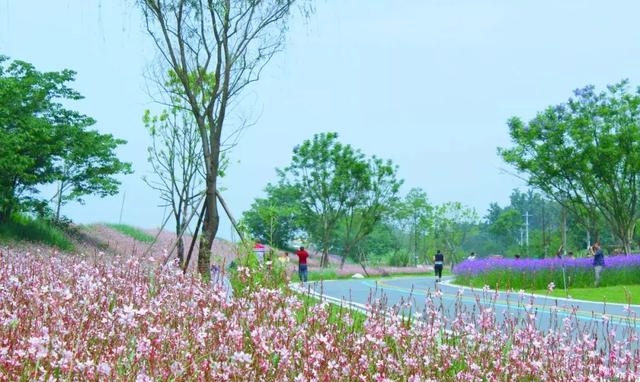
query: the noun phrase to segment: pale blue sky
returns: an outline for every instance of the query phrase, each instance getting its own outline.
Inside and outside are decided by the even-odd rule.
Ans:
[[[255,124],[244,131],[230,156],[232,163],[222,184],[226,189],[224,196],[238,218],[269,182],[276,182],[275,170],[290,163],[292,147],[319,132],[338,131],[340,140],[362,150],[366,154],[390,159],[399,166],[399,175],[405,182],[403,193],[416,186],[426,191],[432,203],[459,201],[484,215],[490,202],[506,205],[513,188],[523,186],[522,182],[500,170],[505,167],[496,154],[496,147],[510,145],[506,121],[511,115],[529,119],[544,108],[567,100],[574,89],[593,83],[599,88],[627,77],[635,87],[640,79],[640,27],[637,23],[640,7],[639,1],[527,0],[496,1],[366,0],[318,0],[315,13],[308,19],[297,18],[291,25],[287,47],[267,67],[260,82],[242,97],[243,115],[257,119]],[[160,226],[163,214],[158,197],[140,179],[150,171],[145,159],[149,138],[140,120],[144,109],[152,107],[143,76],[147,64],[155,58],[155,51],[143,30],[140,16],[132,0],[0,0],[0,53],[33,63],[39,70],[73,69],[79,72],[74,87],[87,98],[72,107],[98,120],[97,129],[130,141],[120,152],[122,159],[133,162],[136,173],[123,178],[123,194],[105,199],[89,199],[85,206],[67,205],[62,212],[79,223],[118,222],[123,199],[122,222],[148,228]],[[225,222],[219,235],[230,238],[231,230]]]

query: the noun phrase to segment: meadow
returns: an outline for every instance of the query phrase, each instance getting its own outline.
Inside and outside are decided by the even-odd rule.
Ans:
[[[233,298],[228,295],[221,284],[206,284],[196,275],[182,273],[172,262],[163,267],[155,257],[113,256],[99,253],[94,256],[69,255],[55,251],[24,252],[3,247],[0,259],[0,381],[410,381],[634,381],[640,379],[638,341],[636,337],[623,338],[605,334],[605,346],[597,346],[597,337],[604,334],[578,328],[573,317],[560,318],[550,330],[538,330],[533,314],[509,315],[491,304],[490,291],[486,301],[473,310],[461,309],[452,320],[443,314],[441,295],[436,294],[427,299],[425,309],[407,317],[398,314],[408,306],[384,306],[380,301],[371,301],[367,315],[317,302],[288,289],[283,270],[242,261],[232,274]]]

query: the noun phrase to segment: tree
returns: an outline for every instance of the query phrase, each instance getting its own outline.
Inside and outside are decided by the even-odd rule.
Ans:
[[[458,202],[449,202],[435,207],[433,213],[433,219],[432,236],[436,245],[442,245],[450,255],[452,264],[454,264],[459,260],[458,253],[464,243],[472,233],[476,231],[479,222],[479,218],[475,210],[467,207]]]
[[[212,243],[218,230],[219,216],[217,203],[219,170],[224,138],[223,131],[231,105],[249,84],[258,80],[261,70],[282,46],[286,30],[286,25],[294,0],[136,0],[143,12],[147,30],[165,62],[170,68],[180,86],[180,91],[172,95],[182,98],[192,114],[202,143],[205,181],[205,207],[199,247],[198,271],[208,279]]]
[[[294,187],[283,185],[273,185],[269,184],[265,190],[267,197],[256,199],[249,210],[243,213],[242,221],[254,238],[264,243],[269,243],[271,246],[279,248],[287,248],[290,241],[294,238],[296,233],[300,230],[298,221],[300,217],[299,191]]]
[[[66,108],[61,103],[81,99],[81,95],[66,84],[74,80],[75,72],[68,70],[40,73],[31,64],[21,61],[14,61],[7,65],[8,58],[0,55],[0,221],[8,220],[13,212],[47,204],[47,200],[36,198],[41,185],[58,183],[58,191],[54,198],[56,205],[55,219],[59,218],[61,205],[70,200],[82,202],[84,195],[108,196],[118,192],[119,181],[113,175],[131,173],[131,165],[118,160],[114,153],[116,147],[127,142],[109,135],[86,130],[96,122],[91,118]]]
[[[489,227],[489,232],[499,239],[503,246],[508,247],[514,245],[519,235],[521,235],[523,227],[523,219],[519,211],[512,207],[510,207],[502,210]]]
[[[628,80],[607,87],[607,91],[596,93],[593,85],[574,91],[575,98],[570,98],[567,103],[547,108],[526,124],[516,117],[511,118],[508,123],[511,137],[515,146],[508,149],[499,147],[498,152],[506,162],[512,165],[519,171],[528,175],[528,182],[565,207],[577,216],[582,216],[584,221],[592,219],[594,209],[601,213],[622,245],[626,253],[630,253],[635,224],[638,219],[638,197],[640,169],[640,151],[638,147],[640,140],[640,88],[634,92],[628,92]]]
[[[379,223],[384,215],[389,212],[391,206],[396,202],[398,192],[402,182],[396,179],[397,167],[389,160],[385,161],[374,156],[369,160],[356,166],[360,167],[364,163],[364,167],[356,172],[360,176],[352,184],[349,200],[346,204],[345,215],[342,220],[343,225],[342,240],[342,254],[341,267],[343,266],[347,257],[351,255],[355,247],[374,230],[375,226]],[[365,260],[360,256],[359,261]],[[364,169],[364,173],[359,172]]]
[[[339,142],[337,133],[320,133],[293,149],[292,163],[283,170],[279,171],[281,184],[290,186],[299,190],[302,209],[302,224],[311,237],[322,249],[321,267],[328,266],[328,255],[335,230],[342,221],[344,226],[342,243],[346,250],[367,235],[385,211],[384,205],[395,197],[399,183],[395,178],[396,168],[388,161],[384,161],[374,158],[370,161],[360,151]]]
[[[114,138],[111,134],[101,134],[96,131],[86,131],[84,125],[75,124],[69,127],[63,138],[63,151],[54,169],[58,178],[58,189],[55,197],[55,220],[59,220],[61,206],[69,201],[84,202],[83,197],[89,195],[104,197],[118,194],[120,181],[113,177],[114,174],[132,174],[131,164],[120,161],[115,155],[115,150],[120,144],[125,144],[126,140]]]
[[[202,165],[202,148],[197,129],[193,125],[192,115],[176,104],[170,111],[164,111],[158,116],[152,116],[150,111],[146,111],[143,120],[152,138],[152,143],[148,150],[148,159],[156,176],[153,180],[145,177],[145,182],[152,188],[160,192],[160,196],[164,206],[169,207],[174,220],[177,239],[176,249],[180,265],[186,269],[183,235],[192,216],[198,207],[202,193],[203,182]]]
[[[421,250],[419,243],[426,235],[430,226],[432,225],[432,216],[433,208],[428,201],[427,195],[421,188],[412,188],[402,201],[397,204],[393,214],[399,229],[406,234],[409,239],[409,245],[416,261]]]
[[[398,237],[394,232],[396,228],[384,221],[384,218],[383,221],[377,224],[371,233],[365,237],[359,246],[363,252],[369,254],[369,259],[374,258],[380,259],[384,256],[392,255],[398,251],[401,247]]]

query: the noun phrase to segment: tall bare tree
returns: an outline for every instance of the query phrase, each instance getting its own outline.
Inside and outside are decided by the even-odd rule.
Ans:
[[[295,0],[135,0],[143,12],[148,33],[152,38],[163,60],[175,74],[180,91],[172,95],[180,97],[184,100],[193,116],[201,139],[206,190],[204,215],[199,245],[198,270],[205,278],[209,277],[211,247],[219,226],[219,214],[216,198],[221,155],[226,139],[243,126],[232,126],[231,134],[223,136],[223,129],[233,102],[249,84],[258,80],[262,69],[283,46],[288,20]],[[173,89],[164,89],[169,93]]]
[[[198,206],[203,185],[202,167],[202,146],[199,139],[197,129],[194,129],[192,116],[179,107],[174,107],[169,111],[164,111],[158,116],[151,115],[150,111],[146,111],[143,119],[152,139],[152,143],[148,150],[148,158],[156,177],[143,179],[150,187],[160,192],[160,197],[163,202],[163,206],[170,208],[173,216],[177,238],[176,250],[181,266],[186,268],[184,252],[184,244],[183,235],[189,223],[189,217]]]

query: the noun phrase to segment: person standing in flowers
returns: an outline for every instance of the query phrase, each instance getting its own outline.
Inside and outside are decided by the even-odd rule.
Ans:
[[[437,250],[437,251],[434,258],[434,269],[436,277],[437,277],[436,282],[442,281],[441,280],[444,263],[444,256],[440,250]]]
[[[602,270],[605,264],[604,259],[604,255],[599,242],[593,244],[590,250],[593,257],[593,263],[595,275],[595,287],[598,287],[600,283],[600,279]]]
[[[298,271],[299,277],[301,282],[307,282],[308,276],[308,274],[307,259],[309,255],[307,251],[306,251],[304,247],[300,247],[298,251],[296,251],[296,255],[298,256]]]

